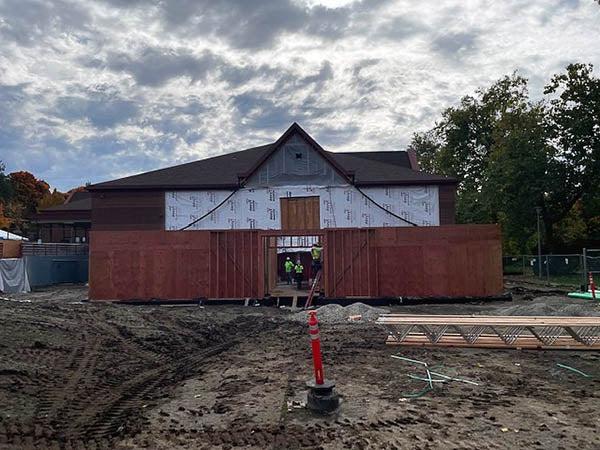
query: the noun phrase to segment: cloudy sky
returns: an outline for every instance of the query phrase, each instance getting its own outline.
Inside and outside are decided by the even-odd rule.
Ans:
[[[532,96],[539,96],[547,79],[571,62],[591,62],[600,70],[600,6],[593,0],[362,0],[86,0],[0,0],[0,157],[9,171],[28,170],[62,190],[85,183],[105,180],[271,142],[296,120],[328,150],[396,150],[405,148],[413,132],[431,128],[441,111],[475,89],[515,70],[530,78]]]

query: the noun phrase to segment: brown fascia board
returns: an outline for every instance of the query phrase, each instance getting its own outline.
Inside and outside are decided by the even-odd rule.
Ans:
[[[458,180],[450,178],[443,180],[407,180],[385,181],[361,181],[354,183],[357,187],[376,186],[383,186],[406,185],[437,185],[458,184]]]
[[[91,207],[90,209],[80,210],[57,211],[53,211],[41,212],[35,213],[27,217],[30,221],[41,222],[73,221],[80,221],[87,222],[91,220],[91,218],[82,217],[91,214]],[[73,218],[74,215],[77,218]]]
[[[156,191],[173,190],[195,190],[199,189],[216,190],[230,190],[239,188],[239,184],[223,185],[205,185],[195,184],[193,185],[133,185],[129,186],[125,185],[111,185],[105,186],[97,185],[87,189],[90,191],[96,192],[103,191],[109,191],[152,190]]]

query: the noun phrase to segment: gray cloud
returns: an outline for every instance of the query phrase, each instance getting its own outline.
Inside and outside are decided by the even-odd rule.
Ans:
[[[392,0],[349,1],[337,8],[323,6],[319,0],[123,0],[0,0],[0,157],[10,170],[30,170],[63,190],[89,180],[93,182],[261,144],[272,140],[296,120],[330,150],[400,149],[414,132],[430,128],[442,110],[515,69],[530,77],[532,94],[568,62],[591,62],[600,67],[594,30],[600,29],[600,7],[591,0],[510,0],[467,6],[459,0],[440,0],[433,9],[427,2]]]
[[[464,54],[475,51],[477,49],[479,33],[472,31],[466,31],[462,32],[449,32],[438,36],[432,41],[431,46],[432,50],[439,53],[445,57],[458,59]]]
[[[58,98],[52,109],[47,112],[66,120],[78,120],[87,119],[94,127],[101,128],[110,128],[134,118],[138,115],[139,107],[135,102],[121,98],[114,94],[96,93],[87,93],[87,96],[63,96]]]
[[[302,84],[308,84],[315,83],[319,88],[325,82],[333,79],[334,75],[332,64],[328,61],[324,61],[318,73],[314,75],[312,75],[305,77],[300,80]]]
[[[381,37],[393,40],[398,40],[400,41],[417,35],[425,32],[429,29],[423,23],[417,20],[402,16],[395,17],[385,22],[376,30],[375,35],[377,37]]]
[[[14,41],[23,46],[32,46],[49,34],[53,32],[75,32],[87,30],[90,19],[89,13],[80,5],[60,0],[49,1],[41,0],[1,0],[0,5],[0,19],[5,18],[0,24],[0,37],[7,40]]]
[[[291,32],[299,30],[308,18],[306,9],[290,0],[269,0],[263,1],[245,0],[221,2],[190,0],[179,0],[160,3],[162,14],[166,28],[173,32],[180,34],[212,35],[220,39],[226,40],[230,45],[240,48],[257,48],[271,45],[282,32]]]
[[[186,50],[181,50],[146,47],[137,56],[124,53],[110,53],[107,57],[106,66],[112,70],[127,72],[133,76],[138,84],[145,86],[160,86],[173,78],[186,76],[193,82],[204,79],[208,73],[220,64],[220,59],[207,49],[197,56]]]
[[[130,8],[147,7],[149,2],[158,10],[163,26],[167,31],[180,35],[196,35],[211,36],[224,41],[234,47],[244,49],[254,49],[270,47],[283,33],[301,32],[308,35],[326,39],[339,39],[348,33],[354,20],[358,21],[391,0],[370,0],[356,1],[345,7],[331,8],[320,5],[306,6],[295,0],[231,0],[218,2],[210,0],[178,0],[143,2],[139,0],[103,0],[109,4],[121,8]]]
[[[291,108],[282,104],[278,104],[263,94],[258,92],[249,92],[233,97],[233,103],[240,117],[249,125],[256,128],[275,130],[284,128],[296,120]]]

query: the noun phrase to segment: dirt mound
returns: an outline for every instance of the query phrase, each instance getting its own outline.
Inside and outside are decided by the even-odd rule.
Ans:
[[[384,308],[379,308],[371,306],[358,302],[344,307],[337,304],[333,304],[325,305],[317,309],[318,320],[323,323],[342,323],[354,320],[358,322],[369,322],[374,321],[382,314],[388,314],[390,311]],[[291,315],[291,319],[300,322],[306,322],[308,313],[304,311]],[[353,316],[361,316],[359,318]]]
[[[536,298],[532,301],[495,309],[492,313],[494,315],[530,316],[600,316],[600,304],[596,302],[570,298],[553,296],[544,296]]]

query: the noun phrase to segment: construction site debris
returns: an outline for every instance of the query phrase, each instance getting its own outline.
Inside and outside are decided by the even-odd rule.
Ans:
[[[583,302],[575,300],[567,300],[561,296],[544,296],[542,297],[537,297],[535,301],[522,304],[517,304],[496,308],[489,313],[492,315],[515,316],[577,316],[581,317],[586,316],[600,316],[600,305],[596,302]]]
[[[418,398],[430,392],[434,387],[433,383],[446,383],[452,381],[460,382],[477,386],[480,384],[469,380],[453,377],[437,372],[431,371],[428,363],[421,361],[397,355],[391,355],[392,358],[415,364],[424,366],[427,376],[427,378],[411,374],[407,374],[408,378],[424,381],[428,384],[423,389],[417,392],[401,394],[403,398]],[[442,379],[434,379],[432,375],[440,378]]]
[[[600,384],[594,381],[600,377],[599,352],[519,352],[517,367],[514,352],[507,351],[404,348],[401,355],[429,363],[431,371],[478,382],[480,387],[455,382],[438,383],[421,401],[400,397],[399,393],[419,389],[428,383],[407,378],[406,372],[427,379],[424,369],[388,357],[399,350],[384,346],[381,328],[372,322],[321,325],[323,350],[344,400],[338,415],[324,419],[307,414],[301,407],[287,411],[287,401],[306,402],[307,350],[306,322],[294,322],[290,310],[207,304],[206,309],[102,304],[68,304],[88,297],[83,286],[61,286],[23,294],[0,294],[6,297],[32,300],[28,303],[0,301],[0,448],[29,450],[52,448],[100,449],[253,448],[434,448],[438,447],[471,448],[479,441],[494,449],[527,448],[597,448]],[[494,314],[507,303],[487,302],[476,304],[415,305],[389,308],[394,312],[428,314]],[[588,303],[562,296],[526,300],[517,297],[514,305]],[[554,365],[558,362],[576,368],[594,377],[588,379]]]
[[[370,306],[363,303],[358,302],[344,307],[337,304],[330,304],[322,306],[317,309],[318,317],[320,323],[344,323],[349,321],[360,322],[371,322],[376,320],[380,315],[390,313],[388,309]],[[309,314],[305,311],[301,311],[291,316],[292,320],[305,323]],[[360,320],[355,317],[360,315]]]
[[[588,378],[592,377],[588,374],[570,366],[559,363],[557,363],[557,366],[576,373]]]

